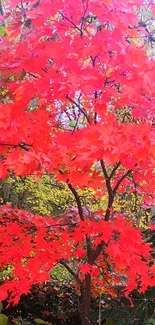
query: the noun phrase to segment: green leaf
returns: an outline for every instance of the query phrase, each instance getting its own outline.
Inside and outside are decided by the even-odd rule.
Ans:
[[[70,121],[69,126],[72,128],[74,128],[76,124],[76,121]]]
[[[7,325],[8,323],[8,317],[3,314],[0,314],[0,325]]]
[[[107,308],[101,312],[102,314],[102,319],[121,319],[125,317],[129,316],[130,312],[130,308],[114,307],[110,308]],[[93,321],[97,321],[98,319],[98,311],[96,311],[91,314],[91,320]]]
[[[1,26],[0,29],[0,36],[4,36],[6,33],[5,29],[3,29],[5,28]]]
[[[3,304],[4,303],[0,302],[0,314],[3,308]]]
[[[103,311],[102,314],[103,319],[109,318],[112,319],[120,319],[126,317],[130,314],[130,308],[126,308],[120,307],[121,308],[117,307],[119,308],[115,307],[112,307],[114,308],[109,308],[108,310],[108,308]]]
[[[45,324],[47,323],[43,320],[38,318],[35,318],[34,321],[35,323],[40,324]],[[0,323],[0,325],[1,325],[1,324]]]
[[[151,318],[153,319],[149,319],[146,324],[147,325],[155,325],[155,318]]]
[[[152,15],[151,11],[146,11],[148,10],[144,11],[143,11],[142,15],[147,18],[148,18],[152,17]]]
[[[110,319],[106,319],[106,325],[114,325],[115,324],[114,320]]]

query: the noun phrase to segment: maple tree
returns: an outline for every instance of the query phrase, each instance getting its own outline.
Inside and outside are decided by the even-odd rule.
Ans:
[[[119,194],[130,193],[138,193],[141,197],[143,208],[149,208],[154,202],[155,161],[154,114],[155,97],[154,88],[154,60],[146,55],[145,45],[136,41],[143,36],[148,38],[146,27],[139,20],[138,12],[143,0],[118,1],[114,0],[79,0],[75,1],[53,0],[26,1],[12,0],[0,4],[1,18],[0,67],[1,71],[0,136],[0,177],[3,179],[11,173],[22,176],[33,175],[37,177],[45,173],[52,174],[57,182],[64,182],[73,195],[77,208],[70,212],[72,219],[66,217],[68,212],[58,218],[35,216],[28,212],[5,206],[0,209],[1,268],[12,266],[11,278],[1,285],[0,300],[8,298],[10,302],[17,303],[21,294],[29,292],[31,285],[48,279],[50,270],[58,263],[64,266],[75,280],[76,288],[81,296],[81,318],[84,325],[90,324],[90,306],[91,294],[96,295],[106,292],[112,295],[117,294],[117,288],[121,287],[126,295],[136,288],[143,292],[150,286],[154,286],[155,266],[152,256],[152,249],[150,244],[144,242],[141,232],[132,216],[118,213],[114,208],[114,203]],[[95,192],[96,197],[106,197],[106,209],[93,212],[85,207],[79,194],[79,189],[92,188]],[[154,4],[150,2],[148,8],[154,16]]]

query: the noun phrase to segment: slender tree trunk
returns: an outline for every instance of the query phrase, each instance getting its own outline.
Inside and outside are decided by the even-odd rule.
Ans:
[[[91,325],[90,316],[90,312],[91,296],[90,290],[91,286],[91,275],[89,274],[88,273],[85,277],[85,287],[83,291],[82,289],[81,296],[82,300],[81,303],[81,311],[82,325]]]
[[[2,17],[4,13],[3,12],[2,0],[0,0],[0,14]]]

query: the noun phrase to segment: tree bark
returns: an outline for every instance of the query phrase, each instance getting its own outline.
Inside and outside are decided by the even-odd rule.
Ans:
[[[85,277],[85,287],[83,291],[82,289],[81,296],[81,311],[82,325],[91,325],[90,316],[91,298],[91,291],[90,293],[91,285],[91,275],[89,274],[88,273]]]

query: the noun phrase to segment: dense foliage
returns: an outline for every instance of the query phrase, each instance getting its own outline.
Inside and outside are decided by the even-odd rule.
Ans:
[[[145,45],[148,41],[152,44],[153,34],[149,27],[150,21],[154,25],[154,5],[151,1],[145,5],[148,16],[141,13],[142,0],[119,1],[113,0],[67,0],[49,0],[29,1],[11,0],[0,3],[1,19],[0,67],[1,71],[0,136],[0,176],[2,180],[11,175],[26,178],[32,174],[35,181],[44,174],[52,175],[54,182],[67,189],[67,193],[74,205],[69,210],[61,195],[59,200],[63,206],[51,217],[47,206],[47,217],[35,215],[27,211],[6,205],[0,208],[0,260],[2,271],[11,266],[11,276],[1,284],[0,300],[8,299],[9,302],[17,303],[22,293],[28,293],[32,285],[49,280],[51,269],[60,264],[69,272],[74,281],[74,287],[80,298],[80,315],[83,325],[90,325],[91,296],[96,297],[104,293],[113,296],[118,296],[118,289],[127,297],[135,288],[142,293],[155,285],[155,267],[152,244],[146,241],[141,231],[140,224],[141,211],[148,211],[154,203],[155,162],[154,103],[155,98],[154,83],[154,61]],[[133,210],[120,210],[122,196],[134,196],[135,202]],[[83,191],[91,193],[93,201],[102,198],[102,205],[92,209],[93,204],[83,199]],[[137,212],[137,203],[140,196],[140,210]],[[155,227],[152,223],[150,226],[153,232]]]

